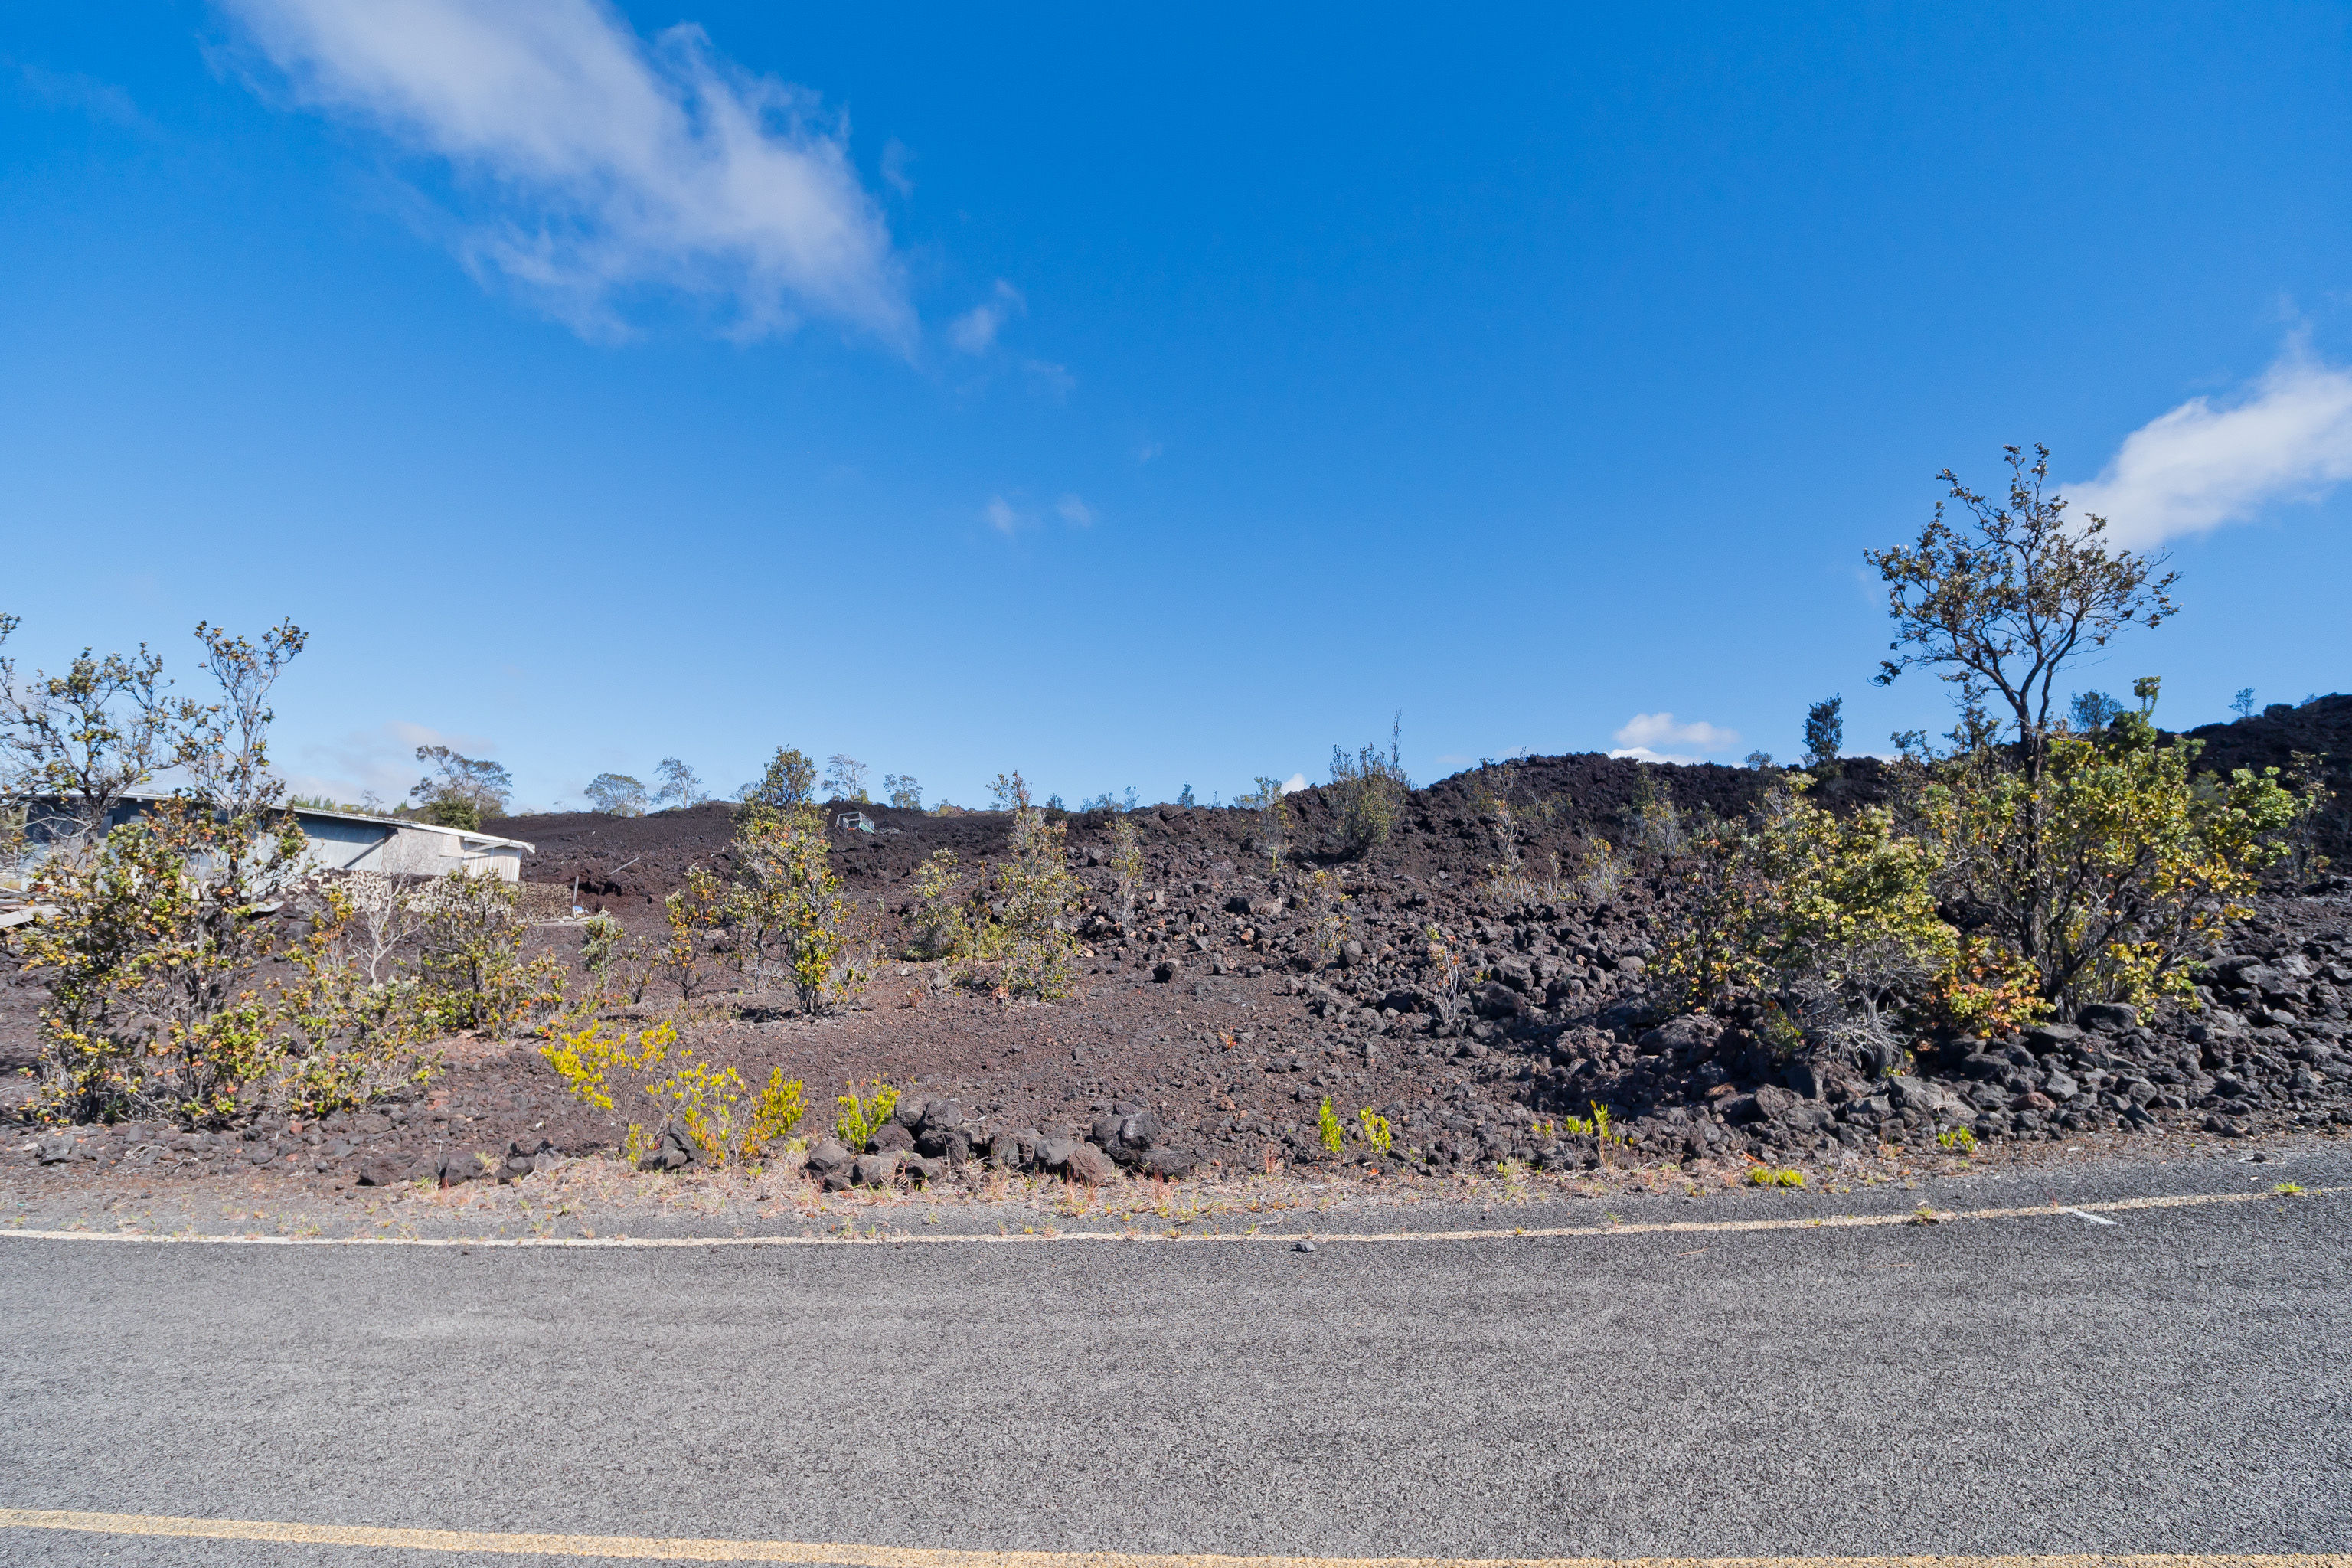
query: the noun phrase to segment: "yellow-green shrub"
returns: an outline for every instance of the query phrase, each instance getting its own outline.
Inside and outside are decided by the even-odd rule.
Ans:
[[[854,1081],[847,1085],[848,1093],[836,1097],[836,1134],[851,1149],[863,1150],[892,1118],[900,1095],[898,1089],[885,1082],[876,1081],[861,1094],[859,1084]]]
[[[607,1037],[599,1023],[541,1046],[541,1053],[574,1098],[609,1112],[614,1110],[614,1073],[647,1074],[668,1067],[668,1077],[640,1088],[662,1108],[663,1120],[652,1131],[633,1121],[624,1149],[633,1162],[658,1147],[663,1131],[674,1125],[692,1143],[708,1164],[720,1166],[756,1160],[791,1134],[804,1113],[804,1084],[784,1079],[781,1068],[772,1069],[768,1083],[754,1095],[733,1066],[715,1068],[690,1047],[677,1047],[677,1031],[667,1021],[639,1032],[633,1045],[625,1031]]]

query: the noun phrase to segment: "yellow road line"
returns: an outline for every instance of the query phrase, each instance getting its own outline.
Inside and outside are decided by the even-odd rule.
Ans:
[[[653,1237],[345,1237],[0,1228],[0,1239],[278,1247],[603,1249],[828,1247],[891,1245],[978,1246],[1082,1242],[1192,1243],[1292,1243],[1297,1241],[1382,1243],[1735,1233],[1899,1226],[1930,1223],[2041,1218],[2080,1219],[2083,1215],[2284,1200],[2281,1194],[2261,1192],[2168,1195],[2088,1203],[2062,1207],[2045,1205],[1968,1210],[1834,1215],[1776,1219],[1662,1222],[1588,1226],[1377,1232],[1331,1232],[1308,1229],[1227,1232],[1126,1230],[977,1235],[878,1231],[871,1235]],[[2316,1186],[2294,1194],[2304,1198],[2343,1194],[2352,1186]]]
[[[863,1544],[447,1531],[189,1518],[81,1511],[0,1509],[0,1527],[156,1538],[205,1539],[466,1553],[669,1561],[842,1564],[848,1568],[2352,1568],[2352,1554],[2193,1554],[1681,1558],[1550,1558],[1512,1559],[1328,1557],[949,1550]]]

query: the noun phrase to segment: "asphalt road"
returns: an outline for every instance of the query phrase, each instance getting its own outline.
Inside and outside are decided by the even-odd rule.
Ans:
[[[11,1240],[0,1245],[2,1506],[449,1529],[1075,1551],[1451,1557],[2352,1551],[2352,1191],[2114,1213],[2111,1225],[2062,1213],[1924,1226],[1360,1243],[1209,1242],[592,1250],[304,1248]],[[0,1563],[448,1563],[452,1555],[344,1546],[161,1540],[0,1528]],[[2272,1180],[2352,1185],[2352,1155],[2318,1152],[2281,1165],[2172,1172],[2176,1189],[2266,1193]],[[2162,1188],[2144,1168],[2116,1177],[2117,1195]],[[2063,1202],[2095,1199],[2097,1173],[2072,1179]]]

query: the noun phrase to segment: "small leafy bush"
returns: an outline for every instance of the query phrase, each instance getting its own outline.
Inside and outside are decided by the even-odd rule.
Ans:
[[[1318,956],[1327,961],[1336,957],[1350,933],[1350,920],[1345,907],[1351,896],[1345,892],[1338,872],[1318,868],[1310,873],[1304,889],[1309,937]]]
[[[1805,1184],[1805,1176],[1801,1171],[1794,1168],[1776,1168],[1765,1165],[1751,1166],[1748,1173],[1748,1184],[1761,1187],[1802,1188]]]
[[[856,1081],[847,1084],[848,1093],[836,1097],[836,1133],[845,1144],[855,1150],[864,1150],[890,1120],[899,1098],[899,1090],[887,1083],[876,1080],[862,1092]]]
[[[1333,746],[1330,781],[1325,791],[1337,816],[1340,853],[1350,858],[1361,858],[1386,844],[1408,807],[1412,785],[1401,762],[1401,736],[1392,730],[1391,747],[1384,753],[1376,744],[1367,743],[1351,758],[1340,746]]]
[[[1318,1112],[1318,1122],[1320,1140],[1326,1151],[1338,1152],[1344,1143],[1344,1128],[1328,1097],[1322,1100]]]
[[[1237,797],[1236,805],[1256,813],[1257,822],[1252,837],[1255,847],[1267,856],[1271,872],[1278,875],[1287,847],[1290,816],[1287,801],[1280,781],[1262,775],[1255,780],[1255,790]]]
[[[1392,1131],[1389,1120],[1371,1108],[1366,1107],[1360,1110],[1359,1117],[1364,1141],[1381,1154],[1386,1155],[1391,1152],[1393,1139]]]
[[[677,1028],[666,1022],[639,1032],[633,1044],[625,1031],[606,1037],[600,1023],[542,1045],[540,1051],[574,1099],[609,1112],[614,1111],[614,1074],[649,1074],[668,1067],[667,1078],[641,1087],[663,1110],[663,1121],[650,1131],[639,1123],[631,1123],[624,1150],[633,1163],[659,1147],[664,1132],[674,1125],[694,1145],[706,1163],[720,1166],[754,1161],[792,1134],[804,1113],[804,1084],[785,1079],[778,1068],[760,1092],[752,1093],[735,1068],[715,1068],[689,1047],[677,1048]]]
[[[1972,1129],[1962,1127],[1938,1133],[1937,1141],[1946,1151],[1971,1156],[1977,1149],[1977,1140]]]
[[[772,967],[779,967],[797,994],[803,1015],[825,1015],[861,991],[869,975],[850,960],[849,901],[841,894],[841,877],[831,868],[823,810],[804,803],[784,810],[748,805],[739,821],[735,850],[745,881],[727,896],[723,910],[733,929],[738,962],[753,985],[764,983]]]

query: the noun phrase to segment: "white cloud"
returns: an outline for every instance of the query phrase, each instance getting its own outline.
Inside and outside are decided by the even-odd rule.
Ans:
[[[2110,520],[2107,538],[2139,548],[2251,517],[2272,500],[2313,500],[2352,475],[2352,372],[2326,365],[2297,343],[2224,407],[2203,396],[2186,402],[2129,435],[2096,479],[2065,489],[2073,514],[2095,513]]]
[[[991,299],[953,321],[947,331],[950,342],[960,351],[970,355],[982,355],[993,346],[1002,325],[1012,315],[1025,314],[1025,298],[1007,281],[999,279],[994,285]]]
[[[1010,537],[1016,531],[1024,519],[1003,496],[992,496],[982,511],[982,518],[992,527]]]
[[[1060,499],[1056,508],[1057,514],[1066,521],[1079,527],[1092,526],[1097,514],[1076,494],[1066,494]]]
[[[1677,722],[1671,712],[1638,713],[1612,735],[1619,746],[1606,753],[1612,758],[1629,758],[1646,762],[1692,764],[1704,761],[1707,753],[1723,752],[1738,744],[1738,732],[1704,721]]]
[[[372,793],[391,805],[399,804],[427,770],[414,755],[419,746],[445,744],[468,756],[492,757],[497,748],[488,738],[467,734],[450,734],[411,722],[394,721],[372,730],[350,731],[331,740],[300,743],[294,751],[308,768],[287,774],[289,790],[296,795],[320,795],[354,804]]]
[[[583,334],[611,335],[622,330],[614,296],[653,286],[724,303],[734,335],[788,331],[804,312],[845,321],[902,346],[912,339],[912,318],[886,225],[847,157],[845,122],[824,121],[814,95],[716,58],[698,27],[672,26],[646,44],[604,0],[224,0],[305,102],[374,125],[404,149],[447,162],[478,209],[460,216],[467,260],[496,268]]]
[[[1283,795],[1301,792],[1310,786],[1303,773],[1296,773],[1288,779],[1283,782],[1280,787]]]

